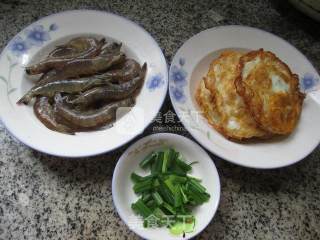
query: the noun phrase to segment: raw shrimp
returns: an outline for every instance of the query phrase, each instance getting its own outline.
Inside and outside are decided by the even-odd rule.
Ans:
[[[74,134],[74,131],[67,126],[57,122],[56,119],[56,115],[52,106],[49,101],[49,97],[38,97],[35,102],[34,107],[33,105],[34,112],[37,118],[48,128],[54,131],[71,134]]]
[[[96,75],[94,76],[85,78],[66,80],[61,80],[47,83],[43,85],[33,88],[26,93],[17,103],[19,104],[23,103],[27,104],[31,101],[33,97],[41,95],[41,96],[45,96],[52,97],[58,92],[71,93],[76,93],[87,90],[93,87],[100,86],[110,81],[110,79],[103,77],[105,76],[100,75]]]
[[[99,101],[112,100],[118,100],[126,98],[133,94],[137,88],[141,85],[145,77],[146,72],[147,68],[146,62],[142,67],[139,76],[137,76],[130,81],[120,84],[107,84],[106,86],[98,87],[90,89],[83,93],[78,97],[68,102],[76,105],[80,104],[83,106],[87,106]]]
[[[89,38],[87,39],[88,47],[85,51],[79,52],[75,54],[73,53],[69,53],[69,55],[59,57],[55,57],[55,56],[60,55],[62,55],[63,49],[61,46],[60,51],[57,50],[51,53],[51,57],[48,58],[44,60],[37,64],[31,65],[33,66],[26,67],[26,70],[27,74],[33,75],[47,72],[51,69],[57,69],[59,70],[63,68],[66,64],[72,60],[77,59],[79,59],[90,58],[99,54],[103,45],[105,44],[105,40],[104,38],[98,42],[95,39]],[[66,48],[70,50],[70,47]],[[80,45],[82,44],[77,44]],[[66,51],[65,49],[64,52]]]
[[[54,69],[43,75],[39,81],[31,90],[35,88],[54,81],[64,80],[76,78],[86,76],[92,75],[106,70],[112,66],[122,62],[125,60],[125,55],[121,53],[117,55],[112,55],[105,57],[101,57],[99,56],[92,59],[80,59],[76,61],[72,61],[65,66],[65,68],[60,71],[54,70]]]
[[[66,57],[69,58],[76,58],[81,56],[84,52],[92,50],[94,46],[98,46],[99,42],[96,38],[90,37],[78,37],[71,39],[68,43],[61,45],[57,46],[54,50],[50,52],[47,59],[56,58]],[[106,41],[105,40],[104,38],[100,40],[101,43]]]
[[[116,115],[116,110],[121,107],[130,107],[134,105],[134,99],[132,98],[125,99],[117,102],[113,102],[106,105],[101,108],[95,110],[85,111],[77,111],[69,107],[62,99],[60,95],[56,95],[55,100],[56,98],[56,103],[55,107],[57,114],[64,119],[73,126],[83,128],[93,128],[105,125],[111,122],[115,121]]]
[[[119,82],[125,82],[130,80],[140,74],[141,68],[139,63],[132,59],[126,59],[126,61],[118,66],[118,65],[114,67],[116,68],[104,73],[109,75],[114,79],[112,80],[116,80]]]

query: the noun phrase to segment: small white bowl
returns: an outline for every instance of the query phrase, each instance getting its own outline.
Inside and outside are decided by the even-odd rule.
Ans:
[[[1,104],[0,115],[2,121],[11,134],[25,144],[35,149],[49,154],[67,157],[81,157],[94,155],[110,151],[125,144],[138,135],[149,125],[160,109],[167,93],[168,77],[166,61],[162,52],[155,40],[141,27],[128,19],[106,12],[90,10],[77,10],[63,12],[46,17],[39,20],[24,29],[13,38],[3,50],[0,57],[0,100]],[[147,63],[147,70],[145,82],[136,100],[136,104],[130,112],[117,120],[113,127],[97,131],[85,132],[69,135],[52,131],[45,127],[34,115],[32,106],[21,106],[16,104],[17,100],[33,86],[33,81],[25,74],[24,67],[41,59],[57,46],[75,37],[84,35],[105,37],[107,41],[122,42],[122,50],[129,58],[133,58],[141,64]]]
[[[149,153],[155,150],[165,147],[172,147],[183,155],[187,162],[199,161],[193,165],[193,171],[189,174],[202,179],[202,184],[206,187],[208,192],[211,196],[208,202],[194,209],[193,213],[196,219],[196,224],[194,232],[186,234],[185,239],[189,239],[200,233],[211,221],[218,207],[220,196],[220,182],[217,170],[212,160],[206,152],[197,144],[185,137],[179,135],[167,133],[160,133],[147,136],[141,139],[135,143],[124,152],[117,163],[113,176],[112,185],[112,189],[113,201],[118,213],[123,221],[130,229],[143,238],[155,240],[182,239],[182,236],[175,236],[171,234],[167,228],[144,228],[142,225],[143,223],[139,216],[135,215],[131,208],[131,204],[137,200],[138,196],[134,193],[132,180],[129,178],[132,172],[143,175],[148,174],[148,171],[142,170],[139,166],[140,161]]]

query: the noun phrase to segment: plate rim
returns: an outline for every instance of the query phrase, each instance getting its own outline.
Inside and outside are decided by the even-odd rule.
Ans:
[[[216,156],[230,163],[243,167],[254,169],[268,170],[269,169],[276,169],[290,166],[299,162],[305,158],[313,152],[320,144],[320,140],[318,140],[317,144],[313,147],[311,151],[304,154],[303,153],[303,157],[298,158],[294,161],[284,164],[280,164],[273,166],[260,166],[252,165],[235,161],[233,159],[225,157],[224,155],[214,150],[207,146],[201,138],[196,136],[196,135],[192,128],[188,126],[188,125],[183,119],[181,120],[179,116],[180,111],[178,108],[178,103],[173,98],[173,94],[170,85],[172,81],[170,76],[172,71],[173,66],[173,62],[176,62],[176,59],[182,50],[183,46],[188,42],[192,40],[200,35],[214,30],[221,29],[230,29],[234,28],[243,29],[254,31],[258,31],[264,34],[268,34],[280,41],[284,42],[298,52],[304,60],[308,62],[315,72],[317,72],[311,61],[309,61],[307,57],[299,50],[296,47],[286,40],[275,34],[261,29],[249,26],[243,25],[232,24],[230,25],[223,25],[217,26],[203,30],[192,36],[183,43],[176,52],[172,59],[169,69],[169,76],[168,80],[169,84],[169,94],[172,105],[182,124],[194,139],[203,147],[211,153]],[[315,93],[310,93],[309,96],[319,107],[320,105],[314,98],[313,95]]]
[[[3,49],[0,54],[0,59],[2,59],[5,53],[12,42],[17,36],[21,34],[28,28],[34,25],[38,24],[42,21],[56,16],[63,15],[67,15],[71,13],[75,13],[79,14],[86,13],[93,13],[110,15],[114,17],[118,18],[130,24],[134,25],[148,36],[149,36],[154,45],[159,51],[161,57],[165,66],[165,72],[163,72],[164,86],[163,94],[161,102],[159,106],[158,112],[162,107],[168,93],[169,80],[168,75],[169,72],[167,59],[166,59],[164,54],[158,43],[152,35],[139,24],[121,15],[106,11],[90,9],[79,9],[77,10],[68,10],[55,13],[42,17],[24,27],[11,38],[7,43]],[[126,141],[117,146],[112,147],[105,150],[93,151],[90,153],[75,154],[71,155],[65,152],[61,153],[49,151],[44,149],[39,149],[33,144],[29,144],[28,141],[22,140],[10,129],[8,128],[6,123],[3,118],[0,114],[0,121],[5,128],[9,134],[22,143],[30,148],[40,152],[54,156],[67,158],[72,159],[81,157],[85,157],[94,156],[102,154],[113,151],[127,144],[135,138],[143,133],[156,117],[157,113],[155,113],[152,117],[150,122],[145,124],[142,130],[136,134],[129,135]]]

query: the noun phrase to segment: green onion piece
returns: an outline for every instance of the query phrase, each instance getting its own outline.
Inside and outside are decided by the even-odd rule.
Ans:
[[[191,212],[188,207],[187,205],[181,205],[179,209],[179,214],[186,215],[190,215],[191,213]]]
[[[191,199],[190,201],[189,199],[189,204],[192,206],[197,206],[198,205],[195,201]],[[190,196],[189,197],[190,199]]]
[[[211,197],[209,193],[205,192],[206,193],[203,193],[204,202],[207,202],[210,198]]]
[[[163,173],[167,172],[168,168],[169,158],[169,154],[170,154],[169,150],[165,150],[163,154],[163,159],[161,168],[161,172]]]
[[[178,159],[176,159],[176,165],[180,167],[183,171],[188,172],[192,170],[192,167],[186,163],[182,160],[180,159],[182,158],[180,154]]]
[[[164,150],[164,155],[162,169],[162,173],[166,173],[172,164],[173,160],[174,160],[175,152],[172,148],[171,148]]]
[[[161,196],[158,192],[154,192],[152,195],[153,198],[158,206],[162,205],[163,201],[164,202]]]
[[[187,171],[181,167],[179,166],[178,161],[181,161],[178,159],[176,159],[168,171],[169,172],[176,175],[182,176],[186,176]]]
[[[174,207],[176,208],[180,207],[183,203],[182,197],[180,189],[180,185],[176,185],[178,186],[175,189],[174,196],[175,204],[174,202]]]
[[[175,166],[171,167],[171,169],[167,171],[167,175],[175,175],[184,177],[186,176],[186,172],[183,170],[178,166],[174,165]]]
[[[143,226],[144,228],[148,228],[148,221],[146,220],[143,221]]]
[[[153,162],[152,166],[151,171],[152,174],[160,174],[162,169],[162,165],[164,153],[163,152],[159,152],[158,151],[157,156],[156,160]]]
[[[142,200],[145,204],[146,203],[150,200],[152,199],[152,195],[149,193],[144,193],[142,196]]]
[[[156,188],[160,186],[159,180],[157,179],[155,179],[153,183],[153,187]]]
[[[149,165],[151,165],[154,161],[156,158],[156,156],[157,154],[153,152],[152,152],[144,158],[140,163],[139,166],[144,169]]]
[[[182,198],[182,202],[185,204],[188,203],[188,198],[183,189],[180,185],[179,188],[179,189],[181,193]]]
[[[202,182],[202,180],[198,178],[187,175],[187,177],[189,180],[192,179],[198,182]]]
[[[141,182],[137,182],[134,186],[133,188],[134,192],[138,194],[138,193],[142,193],[150,190],[151,188],[152,190],[152,184],[153,180],[152,179],[148,179],[146,180]]]
[[[204,187],[198,182],[192,179],[190,179],[189,184],[198,190],[198,191],[203,193],[206,192],[206,188]]]
[[[189,163],[189,166],[191,166],[200,162],[196,161],[192,161],[194,162]]]
[[[146,203],[146,207],[147,206],[152,209],[156,208],[157,206],[156,202],[152,199],[150,200]]]
[[[134,183],[141,182],[146,180],[151,179],[155,177],[156,176],[151,174],[147,176],[141,176],[133,172],[131,175],[131,178]]]
[[[176,189],[171,180],[169,179],[171,178],[167,179],[164,181],[165,184],[172,193],[173,194],[174,194]]]
[[[177,221],[174,225],[170,227],[170,233],[177,236],[186,233],[190,233],[194,231],[195,227],[195,219],[193,216],[190,222],[187,220],[189,219],[181,221]]]
[[[175,215],[176,213],[176,212],[174,208],[174,207],[169,204],[165,202],[163,202],[162,206],[172,214]]]
[[[196,188],[192,185],[188,185],[188,193],[189,197],[193,199],[197,205],[199,205],[205,202],[209,199],[210,195],[209,197],[207,193],[200,192],[197,188]]]
[[[136,183],[137,182],[139,182],[143,180],[143,177],[139,175],[137,175],[137,174],[133,172],[131,175],[131,177],[132,181]]]
[[[174,197],[172,193],[168,188],[163,182],[160,182],[159,191],[160,194],[165,201],[171,204],[174,204]]]
[[[155,208],[153,212],[153,213],[156,217],[160,219],[164,217],[165,217],[165,213],[159,208]]]
[[[182,176],[174,175],[169,175],[169,179],[174,183],[185,183],[187,180],[187,178]]]
[[[174,150],[173,156],[172,159],[173,163],[174,162],[178,159],[179,155],[179,152],[178,152]]]
[[[145,218],[151,215],[152,213],[151,209],[147,206],[145,205],[141,199],[140,198],[137,202],[132,204],[132,209],[138,214]]]

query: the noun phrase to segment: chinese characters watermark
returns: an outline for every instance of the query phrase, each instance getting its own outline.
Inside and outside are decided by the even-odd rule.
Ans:
[[[172,215],[165,215],[161,217],[161,218],[153,214],[152,214],[147,217],[147,218],[143,219],[141,216],[131,215],[129,217],[128,222],[128,226],[132,229],[154,228],[165,227],[171,227],[176,223],[176,219],[179,219],[179,221],[182,225],[184,229],[186,224],[193,222],[194,217],[191,215],[176,215],[178,216]]]
[[[187,130],[180,124],[182,123],[187,124],[199,125],[201,118],[201,112],[194,110],[185,111],[181,111],[179,117],[178,117],[176,113],[171,110],[164,112],[159,112],[153,120],[153,126],[152,128],[153,132],[184,132]],[[121,107],[116,112],[116,120],[114,125],[119,134],[124,135],[134,135],[143,131],[145,127],[145,118],[147,114],[144,109],[135,107],[131,108]]]

